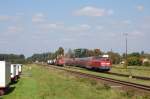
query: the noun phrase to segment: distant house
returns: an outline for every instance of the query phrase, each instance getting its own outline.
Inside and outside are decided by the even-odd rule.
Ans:
[[[142,61],[142,63],[149,62],[150,64],[150,60],[148,58],[144,58]]]
[[[35,63],[39,63],[38,59],[37,61],[36,59]]]
[[[121,61],[120,64],[125,64],[125,61]]]

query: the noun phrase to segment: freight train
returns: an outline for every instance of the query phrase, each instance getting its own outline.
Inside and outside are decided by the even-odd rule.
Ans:
[[[6,91],[9,90],[9,85],[12,83],[17,81],[21,73],[22,69],[20,68],[22,68],[22,64],[11,64],[5,61],[0,61],[0,96],[5,94]]]
[[[103,71],[109,71],[111,69],[112,63],[109,57],[107,56],[109,55],[104,55],[102,56],[95,56],[91,57],[79,58],[64,58],[62,57],[57,59],[55,63],[53,64],[60,66],[68,65],[73,66],[77,66],[89,69]]]

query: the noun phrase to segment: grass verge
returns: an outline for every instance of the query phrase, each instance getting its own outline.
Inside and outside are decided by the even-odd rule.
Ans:
[[[10,86],[15,88],[14,89],[12,92],[8,94],[3,96],[2,98],[7,99],[129,99],[133,98],[138,99],[147,99],[150,97],[146,96],[138,96],[131,93],[133,92],[125,92],[115,89],[111,89],[109,86],[98,83],[95,81],[84,78],[79,78],[69,74],[63,71],[58,70],[54,69],[48,69],[41,66],[39,66],[32,64],[33,65],[28,65],[24,66],[23,70],[23,74],[17,84],[12,85]]]

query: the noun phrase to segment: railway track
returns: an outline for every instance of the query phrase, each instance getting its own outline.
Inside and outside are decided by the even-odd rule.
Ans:
[[[100,72],[103,73],[113,75],[125,77],[130,77],[130,75],[117,73],[111,72]],[[141,80],[150,80],[150,77],[146,77],[138,76],[133,76],[132,74],[132,78],[138,79]],[[95,72],[96,72],[96,71],[95,70]]]
[[[113,87],[119,87],[121,89],[129,91],[128,90],[132,91],[131,90],[138,94],[144,95],[145,94],[150,95],[150,86],[146,85],[139,84],[125,81],[119,80],[114,79],[100,76],[98,76],[91,74],[81,72],[72,70],[69,70],[65,68],[51,65],[52,66],[45,64],[41,64],[49,68],[54,68],[60,70],[62,70],[74,75],[81,77],[92,79],[100,82],[110,86]]]
[[[145,69],[139,68],[128,68],[129,69],[133,70],[131,69],[138,70],[150,71],[150,69],[149,68]],[[121,69],[125,69],[127,68],[120,67],[114,67],[114,66],[111,68]]]
[[[121,74],[112,72],[105,72],[106,74],[117,75],[118,76],[129,77],[130,75],[125,74]],[[143,80],[150,80],[150,77],[146,77],[138,76],[132,76],[132,78]]]
[[[77,71],[74,71],[66,69],[61,67],[53,66],[48,66],[49,68],[53,68],[65,71],[72,74],[82,77],[84,77],[96,80],[97,81],[99,81],[105,84],[107,84],[111,86],[116,86],[116,87],[118,86],[122,88],[120,89],[128,90],[130,89],[136,92],[142,94],[142,93],[146,94],[145,93],[149,95],[150,93],[150,86],[139,84],[134,83],[125,81],[118,80],[110,78],[103,77],[90,74]]]
[[[113,75],[125,77],[130,77],[141,80],[145,80],[150,81],[150,77],[146,77],[138,76],[131,75],[123,74],[112,72],[100,72],[103,73]],[[70,65],[69,68],[71,67]],[[47,65],[46,63],[45,65]],[[76,67],[75,69],[77,69]],[[96,70],[95,72],[97,72]]]

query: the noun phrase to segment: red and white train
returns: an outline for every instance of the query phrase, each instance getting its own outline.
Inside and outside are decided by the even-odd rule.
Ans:
[[[103,71],[109,71],[111,69],[112,63],[109,57],[107,56],[109,55],[104,55],[102,56],[87,57],[83,58],[58,58],[55,63],[55,65],[63,66],[66,65],[76,66],[83,67],[85,68],[98,70]]]

